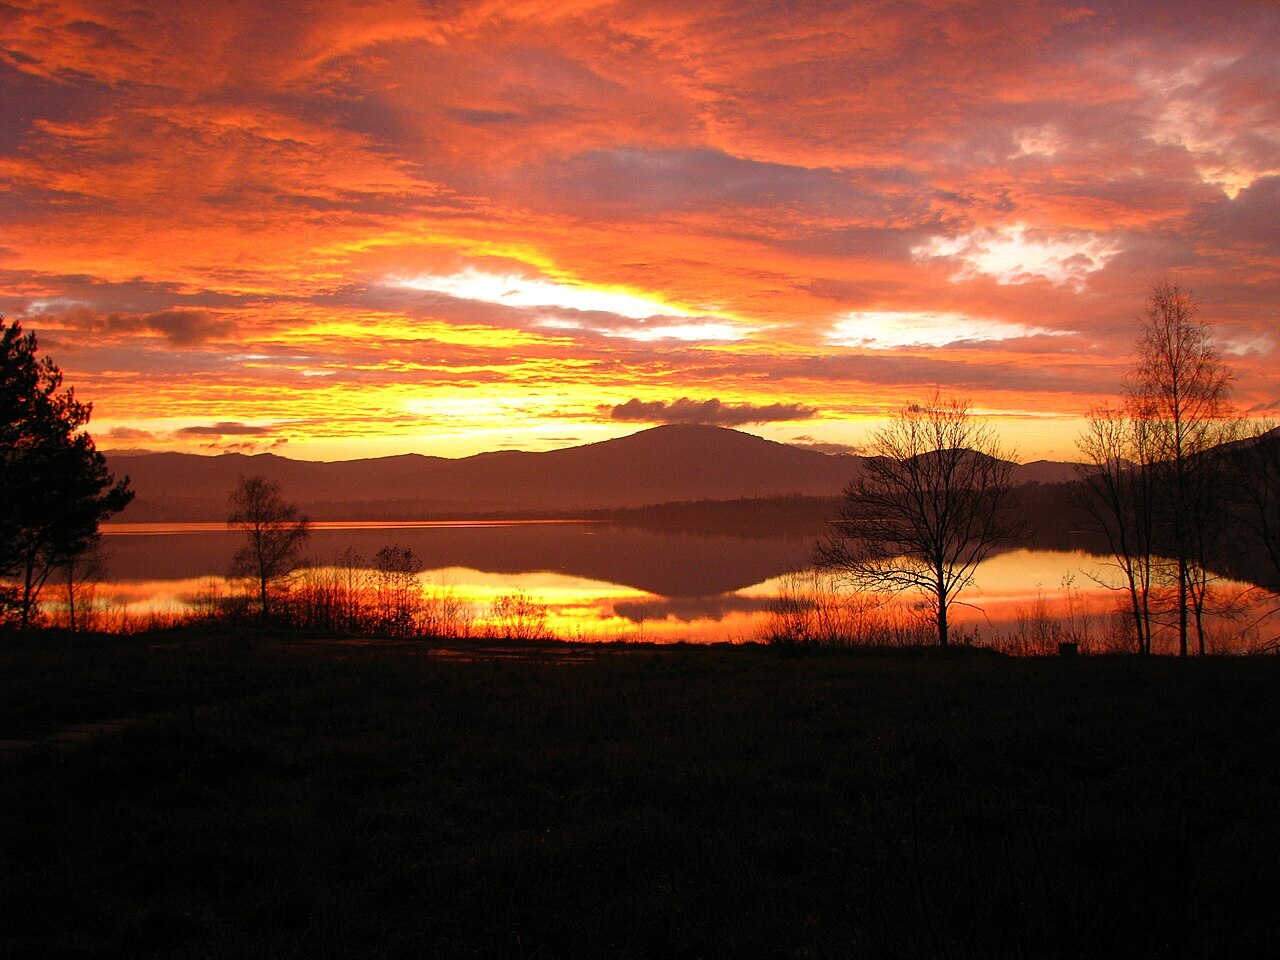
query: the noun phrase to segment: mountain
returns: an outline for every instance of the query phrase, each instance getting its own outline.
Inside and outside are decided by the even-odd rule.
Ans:
[[[242,476],[260,475],[281,485],[287,498],[297,502],[315,519],[414,519],[463,514],[573,511],[635,507],[658,503],[799,495],[837,497],[857,469],[860,457],[828,454],[779,443],[730,429],[695,425],[664,425],[616,439],[544,452],[493,452],[457,459],[413,455],[335,462],[298,461],[270,454],[205,456],[174,453],[108,453],[109,466],[117,476],[128,475],[138,496],[120,520],[220,520],[225,518],[227,497]],[[1041,463],[1015,468],[1015,479],[1048,482],[1070,465]]]
[[[109,466],[117,476],[128,475],[138,496],[121,521],[224,519],[227,497],[241,476],[260,475],[281,485],[287,498],[298,502],[316,519],[362,518],[371,519],[412,518],[454,513],[562,511],[639,506],[659,502],[798,494],[826,496],[838,494],[856,467],[856,458],[801,449],[732,430],[710,426],[666,425],[612,440],[545,452],[493,452],[457,459],[412,455],[337,462],[298,461],[274,455],[108,454]]]
[[[1043,460],[1038,460],[1023,464],[1014,464],[1012,475],[1014,484],[1035,483],[1054,484],[1071,482],[1077,479],[1077,464]]]

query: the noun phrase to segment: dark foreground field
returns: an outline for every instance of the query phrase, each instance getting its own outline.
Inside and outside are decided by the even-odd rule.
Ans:
[[[1132,659],[1013,660],[980,653],[782,655],[776,650],[731,648],[604,651],[584,661],[430,659],[421,646],[381,649],[175,633],[137,638],[0,638],[0,740],[12,741],[0,759],[0,957],[787,957],[1232,957],[1268,955],[1280,938],[1280,767],[1280,659],[1140,662]],[[111,733],[88,723],[129,719]]]

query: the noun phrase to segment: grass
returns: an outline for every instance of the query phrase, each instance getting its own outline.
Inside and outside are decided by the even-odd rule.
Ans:
[[[1280,884],[1279,659],[1013,659],[982,652],[789,652],[763,648],[613,648],[584,663],[430,660],[421,644],[351,646],[189,631],[136,637],[5,636],[0,644],[0,739],[40,739],[67,725],[133,716],[123,730],[59,752],[40,747],[0,760],[0,954],[9,957],[1093,957],[1258,956],[1280,937],[1272,893]]]

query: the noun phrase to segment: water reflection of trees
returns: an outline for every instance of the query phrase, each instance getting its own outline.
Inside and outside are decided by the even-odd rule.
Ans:
[[[778,520],[751,538],[702,532],[679,526],[621,526],[608,523],[573,523],[397,528],[393,537],[420,558],[424,568],[463,567],[493,574],[519,574],[543,571],[625,586],[664,597],[708,597],[731,594],[806,563],[831,514],[820,520]],[[186,579],[226,574],[237,545],[235,536],[224,531],[107,538],[110,551],[105,578],[122,581]],[[1064,485],[1029,485],[1020,491],[1021,511],[1034,520],[1026,547],[1051,550],[1101,550],[1070,510]],[[365,529],[313,529],[311,547],[312,562],[328,560],[348,548],[369,559],[388,541],[388,530],[372,527]],[[830,500],[815,498],[829,510]]]
[[[371,567],[357,552],[347,549],[332,564],[306,567],[282,586],[276,604],[275,623],[314,634],[404,639],[485,637],[499,639],[531,640],[551,638],[547,604],[521,589],[499,594],[483,609],[464,587],[447,581],[430,581],[421,574],[419,559],[409,549],[395,544],[382,547],[375,555]],[[191,599],[191,610],[202,619],[234,623],[246,619],[248,610],[243,589],[237,591],[235,581],[227,581],[220,590],[216,586]]]
[[[1032,596],[1021,601],[971,607],[956,631],[956,643],[1025,656],[1058,654],[1065,645],[1082,654],[1133,653],[1140,652],[1122,599],[1113,587],[1101,586],[1103,579],[1068,573],[1053,587],[1039,587]],[[923,612],[898,596],[852,590],[821,570],[803,570],[779,577],[760,619],[759,639],[777,645],[898,647],[923,645],[931,638],[931,626]],[[1232,581],[1219,583],[1213,611],[1206,616],[1206,648],[1208,653],[1231,654],[1270,652],[1276,650],[1280,597],[1252,585]],[[1153,598],[1152,653],[1177,653],[1179,637],[1178,598],[1175,589],[1167,588]]]
[[[652,626],[664,622],[663,635],[678,639],[685,624],[690,637],[712,640],[728,630],[749,639],[761,639],[760,620],[773,577],[805,565],[819,532],[810,526],[808,536],[745,538],[618,526],[600,522],[470,527],[377,529],[320,529],[313,534],[311,579],[334,576],[324,568],[341,569],[348,593],[371,571],[375,554],[393,537],[428,569],[462,568],[503,578],[502,593],[528,586],[537,594],[537,571],[596,583],[601,593],[573,601],[587,612],[558,611],[553,617],[555,631],[575,631],[574,618],[580,618],[585,633],[653,633]],[[125,597],[131,609],[142,611],[147,605],[142,589],[172,595],[181,579],[193,585],[208,577],[225,594],[224,576],[237,545],[236,535],[224,532],[107,537],[110,556],[102,579],[113,587],[98,590],[99,616],[90,620],[109,627],[126,619],[111,596]],[[1053,504],[1062,502],[1062,485],[1027,485],[1022,510],[1039,519],[1027,548],[1095,552],[1070,511],[1056,512]],[[429,599],[420,614],[425,634],[449,635],[461,620],[472,619],[470,630],[478,630],[494,596],[492,584],[481,597],[460,584],[451,589],[425,574],[421,584]],[[1086,588],[1084,570],[1103,568],[1103,557],[1063,558],[1059,568],[1046,575],[1047,607],[1056,614],[1063,606],[1056,587],[1062,574],[1075,569]],[[1257,627],[1257,604],[1233,601],[1214,632],[1251,631],[1260,643],[1268,621]],[[1109,617],[1112,600],[1104,594],[1093,602],[1099,618]],[[643,597],[608,596],[608,584],[642,593]],[[1006,633],[1017,614],[1004,611],[997,628]],[[310,615],[314,630],[328,629],[317,613]],[[982,621],[982,637],[992,637],[996,629]],[[1223,573],[1240,578],[1237,567],[1222,565]]]

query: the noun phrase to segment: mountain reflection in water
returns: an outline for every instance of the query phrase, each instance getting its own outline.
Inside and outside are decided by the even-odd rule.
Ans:
[[[413,550],[426,571],[458,566],[488,573],[513,574],[549,572],[625,586],[664,597],[702,597],[734,592],[806,563],[819,531],[808,538],[789,536],[753,538],[664,532],[589,522],[505,521],[416,523],[412,524],[349,523],[316,524],[306,550],[312,564],[329,564],[350,547],[370,562],[379,549],[392,543]],[[216,524],[105,524],[103,528],[110,549],[109,578],[120,580],[156,580],[225,575],[244,535]]]
[[[307,548],[311,566],[331,566],[345,550],[354,549],[369,566],[380,548],[393,544],[411,549],[420,559],[426,590],[451,590],[481,614],[496,597],[520,590],[547,606],[549,627],[560,636],[590,640],[753,640],[761,637],[770,604],[786,588],[785,573],[805,566],[822,528],[757,531],[751,537],[669,531],[578,521],[448,521],[399,523],[317,523]],[[954,624],[990,636],[1010,630],[1028,618],[1092,618],[1101,632],[1117,608],[1118,593],[1101,584],[1115,578],[1104,559],[1079,550],[1016,549],[988,558],[953,613]],[[128,610],[181,609],[194,597],[222,583],[244,535],[218,524],[104,524],[107,556],[103,592]],[[1244,584],[1225,584],[1224,588],[1244,590]]]

